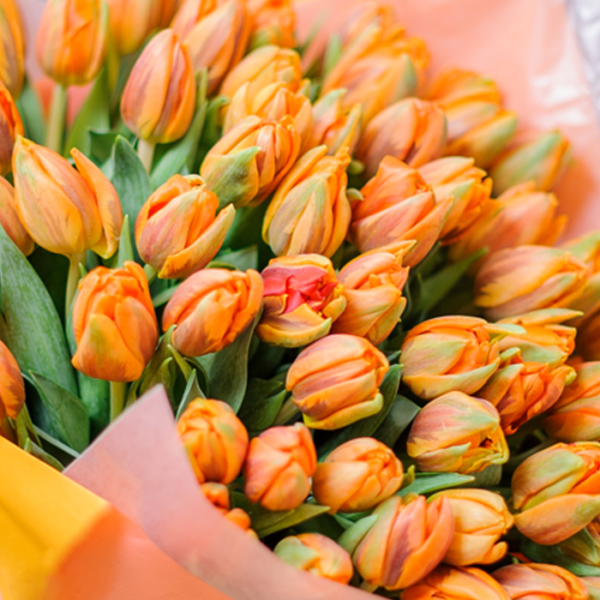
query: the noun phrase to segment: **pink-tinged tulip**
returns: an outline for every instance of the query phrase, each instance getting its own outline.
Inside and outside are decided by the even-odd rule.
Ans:
[[[502,586],[487,573],[477,568],[467,568],[453,567],[442,564],[421,581],[403,591],[400,598],[404,600],[509,600],[509,596]]]
[[[437,204],[449,197],[455,199],[440,236],[446,244],[454,244],[466,235],[470,225],[479,217],[485,204],[489,202],[492,186],[491,179],[487,177],[485,171],[474,166],[474,159],[465,157],[453,156],[432,161],[418,168],[419,173],[427,184],[432,186]]]
[[[555,403],[543,422],[543,427],[552,438],[569,443],[580,441],[600,441],[600,362],[585,362],[573,365],[577,376],[574,382],[566,387],[559,400]]]
[[[200,173],[205,180],[208,188],[216,194],[222,206],[231,202],[237,207],[258,205],[274,191],[293,166],[299,154],[301,143],[300,136],[290,115],[285,115],[278,121],[269,121],[256,116],[248,116],[220,139],[210,150],[203,161]]]
[[[335,334],[324,337],[303,350],[294,361],[287,374],[286,387],[291,392],[294,403],[303,414],[305,424],[314,429],[337,429],[379,412],[383,405],[383,397],[378,389],[390,367],[386,356],[364,338],[342,334]]]
[[[268,45],[274,45],[284,48],[293,48],[297,45],[295,37],[295,16],[291,0],[246,0],[246,6],[252,22],[252,31],[249,46],[253,48]]]
[[[511,600],[588,600],[589,594],[582,580],[563,568],[553,565],[530,563],[526,564],[514,564],[503,567],[492,574],[495,579],[502,585]]]
[[[585,265],[566,250],[533,245],[526,245],[498,251],[488,258],[477,274],[475,282],[475,304],[483,308],[487,317],[494,320],[546,308],[562,308],[570,306],[574,300],[580,296],[585,288],[588,270]]]
[[[382,3],[377,0],[369,0],[358,3],[352,11],[346,21],[340,33],[344,48],[352,45],[358,38],[367,32],[375,30],[379,32],[379,35],[384,36],[393,31],[395,23],[394,11],[390,5]]]
[[[347,513],[364,511],[374,507],[394,494],[399,490],[403,480],[403,466],[392,450],[377,440],[368,437],[353,439],[337,447],[327,456],[325,460],[317,465],[313,479],[313,494],[318,503],[330,507],[330,513],[343,512]]]
[[[508,548],[507,542],[501,542],[500,538],[513,526],[514,521],[503,497],[496,493],[482,489],[452,489],[437,493],[431,498],[443,497],[447,498],[450,504],[454,520],[454,534],[449,548],[443,560],[448,564],[458,566],[467,566],[477,564],[491,564],[503,558]]]
[[[342,535],[339,541],[351,554],[355,566],[365,581],[373,587],[384,587],[390,591],[409,587],[428,575],[442,560],[450,545],[454,530],[453,516],[448,500],[442,497],[429,502],[422,496],[412,496],[403,499],[398,496],[393,496],[379,505],[370,516],[359,521]]]
[[[239,64],[230,71],[226,77],[220,90],[223,95],[233,98],[234,94],[246,83],[248,83],[248,94],[250,98],[256,97],[260,91],[272,84],[280,82],[286,84],[291,91],[297,92],[302,84],[302,69],[298,53],[292,49],[282,48],[273,45],[269,45],[254,50],[244,57]]]
[[[580,577],[580,580],[584,583],[589,593],[589,600],[600,600],[600,577],[593,577]]]
[[[571,444],[558,443],[529,457],[520,464],[515,471],[512,480],[513,506],[520,513],[515,516],[515,524],[521,533],[538,544],[551,545],[564,541],[585,527],[600,514],[600,444],[593,442],[582,442]]]
[[[313,121],[312,108],[309,100],[303,93],[291,91],[286,84],[278,82],[268,86],[260,91],[255,97],[251,98],[248,93],[249,83],[244,84],[234,95],[228,107],[222,133],[226,134],[238,124],[249,116],[254,115],[269,121],[278,121],[288,114],[293,119],[295,127],[302,141],[306,140],[310,133]]]
[[[351,160],[346,151],[337,156],[327,156],[327,146],[319,146],[301,157],[279,186],[272,199],[265,215],[262,232],[263,238],[277,256],[316,253],[331,257],[344,241],[350,223],[351,211],[346,189],[347,185],[346,168]]]
[[[125,87],[121,101],[121,116],[125,124],[135,135],[151,143],[167,143],[177,140],[185,134],[191,123],[195,108],[196,90],[193,66],[187,49],[180,41],[179,37],[170,29],[166,29],[155,36],[145,48],[135,63]]]
[[[402,346],[403,382],[418,396],[427,400],[434,398],[451,391],[460,391],[466,394],[472,394],[478,391],[496,371],[500,362],[497,336],[513,332],[511,326],[506,327],[490,324],[480,318],[465,316],[448,316],[426,320],[410,330]]]
[[[258,337],[265,342],[284,347],[295,348],[307,345],[328,334],[334,321],[340,317],[346,307],[344,288],[336,278],[334,269],[330,260],[318,254],[306,254],[273,259],[261,274],[264,285],[264,308],[260,323],[255,330]]]
[[[14,189],[10,183],[2,177],[0,177],[0,224],[8,236],[26,257],[34,251],[34,243],[26,230],[20,220],[17,212]]]
[[[159,27],[162,1],[152,0],[106,0],[109,8],[112,39],[119,54],[124,55],[129,54],[139,49],[151,32]]]
[[[402,295],[402,290],[407,280],[409,268],[402,265],[404,256],[414,246],[413,242],[400,242],[400,243],[366,253],[347,263],[338,274],[338,278],[344,286],[347,305],[344,311],[333,327],[333,333],[346,333],[365,337],[376,346],[388,337],[398,322],[407,302]]]
[[[431,187],[427,185],[417,171],[392,157],[385,157],[381,163],[376,175],[362,189],[363,200],[352,203],[352,220],[348,234],[350,240],[362,253],[402,241],[415,240],[416,244],[406,255],[404,263],[409,266],[415,266],[425,257],[438,239],[453,205],[453,199],[449,197],[437,204]]]
[[[263,291],[263,282],[259,274],[252,269],[245,272],[222,269],[206,269],[193,274],[182,283],[167,304],[163,314],[162,324],[164,332],[176,325],[172,335],[172,344],[182,354],[193,357],[219,351],[230,344],[243,333],[256,317],[261,307]]]
[[[600,566],[600,522],[597,517],[586,527],[574,535],[558,545],[561,551],[582,563],[593,566]]]
[[[387,156],[391,156],[416,168],[441,156],[446,142],[446,123],[443,111],[429,102],[413,98],[407,98],[388,107],[369,122],[362,133],[356,152],[357,158],[365,164],[365,175],[372,178],[377,171],[382,160]]]
[[[201,489],[205,496],[226,519],[243,530],[252,538],[257,538],[256,534],[251,528],[251,520],[248,514],[242,509],[238,507],[231,509],[228,489],[224,484],[212,482],[201,483]]]
[[[483,206],[481,213],[466,231],[458,243],[453,246],[450,251],[451,258],[456,261],[467,257],[484,248],[488,248],[488,256],[500,250],[525,245],[551,246],[560,235],[566,224],[565,215],[556,216],[558,201],[553,194],[535,191],[533,181],[510,188],[496,200],[488,200]]]
[[[336,155],[343,147],[347,148],[348,153],[352,155],[358,142],[361,130],[362,112],[362,106],[358,103],[346,109],[343,104],[343,100],[346,90],[334,90],[320,99],[312,106],[313,121],[312,128],[303,145],[303,152],[320,145],[327,145],[329,155]]]
[[[480,472],[490,465],[501,465],[508,460],[509,450],[500,425],[500,417],[496,409],[487,401],[472,397],[460,392],[450,392],[430,402],[421,410],[412,424],[407,443],[407,453],[415,462],[420,470],[427,472],[456,472],[465,474]]]
[[[571,158],[571,149],[569,143],[558,130],[541,134],[532,140],[510,149],[500,157],[491,170],[490,174],[494,183],[494,193],[499,194],[520,183],[531,181],[535,182],[536,189],[543,191],[551,190],[566,168]]]
[[[15,0],[0,0],[0,7],[0,47],[0,80],[9,90],[13,98],[18,98],[23,84],[24,74],[24,40],[22,23]]]
[[[0,82],[0,175],[4,175],[11,171],[11,164],[13,153],[13,148],[18,137],[24,135],[24,130],[21,118],[9,90]]]
[[[78,349],[71,360],[75,368],[90,377],[116,382],[128,382],[138,380],[154,353],[158,337],[158,327],[147,280],[143,269],[135,263],[126,260],[123,268],[111,269],[96,267],[79,282],[79,291],[73,306],[73,330]]]
[[[46,3],[36,37],[36,53],[38,61],[44,72],[56,82],[64,86],[73,85],[84,85],[94,80],[102,68],[106,54],[109,28],[109,12],[107,4],[102,0],[50,0]]]
[[[274,549],[274,553],[285,562],[297,568],[321,577],[335,581],[342,584],[348,584],[353,574],[352,560],[348,552],[330,538],[317,533],[307,533],[288,537],[280,541]]]
[[[32,239],[39,245],[52,252],[69,256],[75,253],[82,253],[90,249],[107,259],[117,250],[123,219],[121,204],[115,188],[98,167],[74,147],[71,152],[77,170],[72,167],[67,160],[55,152],[23,138],[18,138],[13,155],[13,172],[15,183],[15,200],[20,219]]]
[[[219,400],[197,398],[190,403],[177,422],[177,432],[187,453],[197,479],[199,483],[212,482],[228,485],[239,475],[245,459],[248,447],[248,434],[245,427],[228,404]]]
[[[4,418],[9,417],[13,419],[17,418],[25,402],[25,387],[23,378],[18,363],[10,351],[3,342],[0,341],[0,423]]]
[[[208,69],[208,93],[214,92],[228,72],[239,63],[246,49],[250,32],[250,20],[245,2],[241,0],[186,0],[177,13],[172,23],[173,30],[180,38],[190,54],[194,73],[204,69]]]
[[[228,206],[218,212],[219,201],[215,194],[207,190],[201,177],[194,175],[185,176],[175,175],[153,193],[148,199],[138,214],[135,229],[135,239],[141,258],[159,272],[158,276],[162,278],[184,278],[207,265],[218,252],[233,221],[235,214],[234,206]]]
[[[258,502],[265,508],[276,511],[292,510],[300,506],[310,493],[312,476],[316,465],[316,450],[309,430],[302,423],[296,423],[292,426],[284,427],[273,427],[264,431],[257,437],[252,439],[250,443],[244,469],[245,481],[244,491],[251,502]]]
[[[600,269],[600,231],[595,230],[577,238],[570,240],[560,246],[571,252],[573,256],[583,262],[590,268],[591,273],[597,273]]]

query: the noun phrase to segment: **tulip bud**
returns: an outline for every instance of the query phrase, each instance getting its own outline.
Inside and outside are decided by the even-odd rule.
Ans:
[[[332,580],[342,584],[348,584],[353,574],[353,567],[351,558],[348,552],[331,539],[318,533],[307,533],[288,537],[280,541],[274,549],[274,553],[285,562],[299,569],[312,573],[317,576]]]
[[[115,188],[98,167],[74,147],[71,151],[77,170],[72,167],[68,161],[55,152],[23,138],[18,138],[13,155],[13,173],[15,181],[15,198],[19,217],[32,239],[39,245],[52,252],[69,256],[75,253],[82,253],[90,249],[107,259],[117,250],[123,219],[121,204]]]
[[[11,163],[15,142],[19,136],[24,135],[24,130],[21,118],[9,91],[0,81],[0,131],[2,134],[0,137],[0,175],[4,175],[11,171]]]
[[[253,322],[261,307],[263,288],[263,283],[259,274],[252,269],[245,272],[222,269],[206,269],[193,274],[180,285],[165,307],[162,320],[163,332],[176,325],[171,338],[173,346],[182,354],[193,357],[219,351],[233,342]]]
[[[216,195],[206,189],[202,178],[196,175],[183,176],[175,175],[153,193],[148,199],[138,214],[135,230],[136,242],[141,258],[158,271],[158,276],[162,278],[184,278],[207,265],[218,252],[233,221],[235,214],[234,206],[228,206],[217,214],[219,201]]]
[[[228,404],[219,400],[197,398],[190,403],[177,422],[177,431],[189,458],[198,482],[202,484],[208,481],[228,485],[239,475],[245,459],[248,447],[248,434],[245,427]]]
[[[222,206],[231,202],[237,207],[258,205],[274,191],[295,163],[300,150],[301,140],[293,120],[288,114],[277,122],[264,120],[256,116],[248,116],[221,138],[210,150],[202,163],[201,174],[206,181],[207,187],[217,195]]]
[[[137,380],[152,357],[158,340],[158,329],[147,280],[143,269],[134,262],[126,261],[123,268],[111,269],[96,267],[79,282],[79,291],[73,306],[73,332],[78,347],[71,361],[75,368],[90,377],[116,382],[127,382]]]
[[[550,132],[542,133],[532,140],[510,149],[500,157],[491,170],[490,174],[494,183],[494,193],[497,195],[520,183],[535,181],[536,190],[549,191],[560,177],[571,159],[571,150],[569,142],[563,137],[561,133],[555,130]]]
[[[373,345],[378,345],[388,337],[398,322],[407,302],[402,295],[402,290],[407,280],[409,268],[402,265],[403,257],[413,246],[414,242],[400,242],[400,243],[366,253],[347,263],[338,274],[338,279],[342,282],[347,302],[346,308],[333,327],[334,333],[345,333],[366,337]]]
[[[224,485],[220,483],[211,482],[201,483],[201,489],[205,496],[226,519],[246,532],[250,537],[257,538],[256,534],[251,528],[251,520],[248,514],[241,508],[237,508],[230,509],[230,504],[228,488]]]
[[[24,50],[23,29],[20,15],[14,0],[0,0],[0,39],[2,43],[0,47],[0,80],[6,87],[14,99],[18,98],[23,84],[24,72]]]
[[[597,516],[588,526],[558,545],[558,548],[567,555],[582,563],[593,566],[600,566],[600,523]]]
[[[502,586],[506,591],[511,599],[530,599],[534,600],[538,598],[546,600],[588,600],[588,592],[583,582],[577,577],[565,569],[554,565],[530,563],[526,564],[514,564],[503,567],[491,574]]]
[[[587,267],[564,249],[530,245],[500,250],[489,257],[477,274],[475,282],[475,305],[483,307],[487,318],[494,320],[546,308],[556,308],[567,307],[583,292],[587,277]]]
[[[154,0],[106,0],[109,8],[111,33],[117,50],[120,55],[129,54],[139,49],[153,30],[158,28],[161,15],[161,2]]]
[[[296,92],[300,89],[302,82],[302,69],[298,53],[293,50],[272,45],[259,48],[251,52],[237,65],[228,73],[221,88],[221,94],[233,99],[234,95],[245,83],[249,83],[248,94],[250,98],[256,97],[260,91],[272,84],[279,82],[286,84],[291,91]]]
[[[600,444],[593,442],[581,442],[567,445],[560,443],[530,456],[517,467],[512,477],[513,507],[521,513],[515,516],[515,524],[521,533],[538,544],[551,545],[564,541],[585,527],[600,514]]]
[[[343,45],[346,48],[355,43],[358,38],[375,29],[380,35],[385,36],[392,32],[394,28],[394,13],[392,7],[388,4],[384,4],[376,0],[368,0],[359,3],[353,9],[346,21],[340,33]]]
[[[457,261],[465,258],[484,248],[488,248],[488,256],[503,249],[526,245],[552,245],[560,235],[566,223],[566,216],[554,216],[559,203],[553,194],[535,191],[533,181],[510,188],[496,200],[488,200],[480,214],[465,233],[461,240],[450,249],[451,260]]]
[[[379,412],[383,405],[383,397],[378,389],[389,368],[388,360],[378,349],[365,339],[356,336],[341,334],[336,334],[324,337],[303,350],[297,357],[288,371],[286,379],[286,389],[291,392],[294,403],[303,414],[305,424],[314,429],[337,429]]]
[[[350,240],[360,251],[364,252],[401,241],[416,240],[416,244],[406,255],[404,263],[409,266],[414,266],[420,262],[432,248],[440,235],[453,204],[453,199],[450,197],[437,204],[431,187],[425,184],[418,172],[396,159],[389,156],[383,159],[376,174],[362,189],[363,200],[352,203],[352,220],[348,235]]]
[[[574,382],[565,388],[559,400],[555,403],[543,422],[543,427],[552,438],[565,442],[590,441],[600,441],[600,362],[584,362],[573,366],[577,376]]]
[[[251,502],[258,502],[265,508],[276,511],[283,510],[292,510],[300,506],[309,494],[311,487],[310,479],[314,472],[317,460],[315,447],[309,430],[302,423],[296,423],[292,426],[284,427],[272,427],[262,432],[259,436],[252,439],[250,443],[244,469],[245,481],[244,491]]]
[[[407,443],[407,453],[416,463],[419,469],[426,472],[456,472],[465,474],[480,472],[490,465],[501,465],[508,460],[509,452],[504,435],[500,426],[500,418],[496,409],[488,402],[454,390],[428,403],[419,413],[412,424]]]
[[[210,2],[203,0],[186,0],[177,13],[172,24],[173,31],[178,35],[189,52],[194,73],[206,68],[208,72],[207,92],[211,93],[215,91],[225,76],[240,60],[245,52],[250,31],[250,22],[245,3],[240,0],[214,0]]]
[[[18,363],[10,351],[3,342],[0,341],[0,423],[4,418],[9,417],[13,419],[17,418],[25,402],[25,387],[23,378]]]
[[[265,342],[288,348],[295,348],[307,345],[328,334],[334,321],[339,318],[347,305],[343,287],[336,278],[334,269],[330,260],[316,253],[272,259],[261,274],[264,285],[264,310],[259,324],[256,329],[257,336]]]
[[[44,72],[57,83],[65,86],[86,84],[94,80],[102,68],[106,54],[109,25],[109,12],[107,4],[102,0],[87,0],[83,2],[75,0],[49,0],[44,8],[37,34],[36,43],[37,59]]]
[[[34,251],[34,243],[26,230],[20,220],[17,212],[14,189],[10,183],[2,177],[0,177],[0,224],[8,236],[26,257]]]
[[[403,478],[403,466],[392,450],[380,442],[372,438],[365,437],[353,439],[335,448],[322,463],[317,465],[313,479],[313,494],[318,503],[330,507],[330,512],[360,512],[373,508],[400,490]]]
[[[441,156],[446,143],[446,122],[443,111],[431,103],[414,98],[408,98],[390,106],[381,112],[366,125],[357,148],[356,157],[365,164],[365,175],[372,178],[377,171],[382,160],[387,156],[391,156],[416,168]]]
[[[577,352],[586,360],[591,361],[600,360],[600,315],[596,314],[582,324],[578,330],[577,339]]]
[[[151,143],[167,143],[177,140],[185,134],[189,127],[194,114],[196,93],[193,67],[188,50],[180,41],[178,36],[170,29],[166,29],[155,36],[144,49],[134,65],[124,90],[121,102],[121,117],[128,128],[137,136]]]
[[[503,587],[484,571],[474,568],[457,568],[441,564],[421,581],[403,591],[400,596],[401,600],[427,600],[431,599],[440,600],[509,600],[509,597]]]
[[[352,155],[358,142],[361,129],[362,107],[359,103],[345,109],[342,102],[346,92],[345,90],[333,90],[316,102],[312,108],[313,116],[312,129],[303,146],[305,152],[312,148],[321,145],[327,145],[329,155],[336,155],[343,147],[347,148],[349,154]]]
[[[340,544],[350,552],[355,566],[365,581],[372,586],[394,590],[409,587],[425,577],[440,563],[451,543],[454,527],[452,512],[448,500],[442,497],[428,503],[423,495],[404,499],[397,496],[393,496],[379,505],[370,516],[358,522],[340,537]]]
[[[580,577],[579,579],[583,582],[587,589],[589,593],[589,600],[600,600],[600,577]]]
[[[267,210],[263,224],[262,236],[277,256],[316,253],[331,257],[341,245],[347,233],[351,215],[350,207],[346,191],[347,183],[346,168],[350,161],[349,155],[345,152],[338,156],[326,156],[327,146],[319,146],[301,157],[278,187]]]
[[[562,244],[561,247],[571,252],[574,257],[587,265],[594,274],[600,271],[600,231],[596,230]]]
[[[249,47],[254,48],[271,44],[284,48],[293,48],[297,45],[294,32],[295,26],[295,16],[291,0],[247,0],[247,8],[253,24]]]

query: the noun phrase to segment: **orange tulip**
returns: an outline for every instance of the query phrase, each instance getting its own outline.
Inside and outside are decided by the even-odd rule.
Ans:
[[[135,135],[151,143],[169,143],[182,137],[188,129],[194,113],[196,92],[194,73],[190,56],[187,49],[171,29],[166,29],[155,36],[145,48],[135,63],[125,87],[121,101],[121,116],[125,124]]]
[[[240,61],[246,49],[250,31],[250,22],[245,3],[240,0],[185,0],[172,22],[172,28],[189,51],[193,67],[193,72],[197,72],[205,68],[208,70],[208,93],[214,92],[228,72]]]
[[[589,600],[598,600],[600,597],[600,577],[588,577],[579,577],[586,587],[589,593]]]
[[[500,560],[506,554],[508,547],[507,543],[498,541],[513,526],[514,520],[502,496],[496,493],[482,489],[452,489],[437,493],[431,498],[444,497],[449,501],[454,519],[454,535],[450,546],[443,560],[448,564],[458,566],[466,566],[476,564],[491,564]]]
[[[587,526],[600,512],[600,444],[593,442],[582,442],[571,444],[556,444],[529,457],[520,464],[515,471],[512,479],[513,507],[520,512],[515,517],[515,524],[521,533],[538,544],[549,545],[562,542]]]
[[[94,80],[102,68],[106,54],[109,25],[109,7],[101,0],[48,0],[43,12],[36,39],[36,52],[38,61],[44,72],[56,82],[64,86],[73,85],[83,85]]]
[[[500,425],[500,418],[495,408],[487,401],[472,397],[460,392],[450,392],[430,402],[419,412],[412,425],[407,442],[407,453],[422,471],[441,472],[475,473],[480,472],[490,465],[500,465],[508,460],[509,454],[508,447]]]
[[[153,30],[159,27],[161,16],[162,0],[106,0],[109,8],[111,33],[117,50],[121,55],[129,54],[139,49]]]
[[[316,450],[309,430],[299,422],[287,427],[272,427],[262,432],[259,436],[252,439],[250,443],[244,469],[245,481],[244,491],[251,502],[258,502],[265,508],[276,511],[285,510],[292,510],[300,506],[309,494],[311,487],[310,479],[314,472],[316,464]]]
[[[74,367],[89,377],[116,382],[128,382],[138,379],[153,355],[158,338],[158,329],[147,280],[142,268],[134,262],[126,261],[123,268],[111,269],[96,267],[79,282],[79,292],[73,305],[73,328],[77,350],[71,361]]]
[[[524,245],[519,247],[500,250],[489,257],[477,274],[475,285],[475,304],[484,308],[487,317],[494,320],[545,308],[558,308],[570,306],[575,299],[582,294],[587,278],[587,267],[569,252],[562,249],[531,245]]]
[[[262,236],[277,256],[316,253],[331,257],[344,241],[350,221],[351,213],[346,190],[347,184],[346,168],[351,160],[346,151],[338,156],[326,156],[327,146],[319,146],[301,157],[278,187],[271,201],[264,218]]]
[[[23,84],[24,74],[24,44],[23,27],[17,6],[14,0],[0,0],[0,39],[2,43],[0,47],[0,80],[8,89],[13,98],[18,98]]]
[[[588,592],[582,580],[563,568],[553,565],[530,563],[526,564],[514,564],[503,567],[492,574],[507,592],[510,599],[543,600],[588,600]]]
[[[413,242],[402,242],[385,247],[363,254],[346,264],[338,274],[338,278],[344,286],[344,291],[347,301],[347,306],[341,316],[333,325],[333,333],[346,333],[366,337],[373,345],[378,345],[387,338],[398,323],[407,301],[402,295],[402,290],[407,280],[409,268],[402,265],[403,258],[413,246]]]
[[[253,24],[249,47],[254,48],[270,44],[285,48],[293,48],[297,45],[294,32],[295,26],[295,14],[290,0],[247,0],[247,8]]]
[[[403,466],[392,450],[377,440],[368,437],[353,439],[337,447],[327,456],[325,460],[317,465],[313,479],[313,494],[318,503],[330,507],[330,512],[360,512],[373,508],[397,492],[403,482]]]
[[[10,351],[3,342],[0,341],[0,423],[4,418],[9,417],[13,419],[17,418],[25,402],[25,387],[23,378],[18,363]]]
[[[597,516],[593,521],[589,523],[586,527],[573,536],[562,542],[558,546],[562,552],[573,558],[579,562],[596,567],[600,565],[600,521]],[[584,582],[588,588],[590,587]]]
[[[353,574],[353,567],[351,557],[344,549],[331,539],[318,533],[306,533],[295,536],[289,536],[280,541],[274,549],[274,553],[285,562],[297,568],[321,577],[335,581],[342,584],[348,584]]]
[[[365,164],[365,176],[370,177],[375,175],[383,159],[387,156],[391,156],[416,168],[441,156],[446,142],[446,123],[443,111],[431,103],[414,98],[407,98],[388,107],[367,124],[361,136],[356,153],[357,158]]]
[[[393,496],[382,503],[367,517],[346,531],[340,539],[340,544],[350,551],[355,566],[365,581],[373,587],[384,587],[390,590],[402,589],[411,586],[428,575],[442,560],[450,545],[454,529],[452,513],[448,500],[442,497],[427,503],[424,496],[413,496],[403,499],[398,496]]]
[[[156,269],[160,278],[184,278],[207,265],[218,252],[233,221],[235,214],[234,206],[228,206],[217,214],[219,201],[216,195],[206,189],[202,178],[196,175],[183,176],[175,175],[153,193],[148,199],[138,214],[135,230],[136,243],[142,259]]]
[[[10,183],[2,177],[0,177],[0,224],[8,236],[26,257],[34,251],[34,243],[26,230],[20,220],[17,212],[14,189]]]
[[[300,149],[301,141],[293,119],[289,115],[285,115],[278,121],[264,120],[256,116],[248,116],[226,134],[213,146],[204,159],[200,172],[210,190],[215,192],[222,206],[231,202],[237,207],[258,205],[274,191],[296,162]]]
[[[474,568],[458,568],[445,565],[441,565],[421,581],[403,591],[400,598],[404,600],[509,600],[509,597],[503,587],[484,571]]]
[[[24,135],[24,130],[21,118],[11,95],[7,88],[0,82],[0,130],[3,134],[0,138],[0,175],[4,175],[11,171],[11,163],[15,142],[19,136]]]
[[[307,345],[328,334],[334,321],[339,318],[347,305],[343,287],[336,278],[334,269],[330,260],[316,253],[272,259],[261,275],[264,285],[264,310],[259,324],[256,329],[256,333],[261,340],[278,346],[294,348]]]
[[[197,398],[190,403],[177,422],[177,431],[189,458],[197,479],[199,483],[212,482],[228,485],[239,475],[244,462],[248,447],[248,434],[245,427],[228,404],[219,400]]]
[[[347,19],[340,33],[344,48],[351,45],[361,36],[368,34],[365,32],[378,31],[380,36],[385,36],[393,31],[395,24],[394,13],[392,7],[388,4],[384,4],[376,0],[368,0],[359,3],[354,8]]]
[[[77,169],[72,168],[68,161],[53,151],[23,138],[18,138],[13,155],[13,173],[15,181],[15,198],[19,217],[32,239],[42,247],[52,252],[69,256],[76,253],[82,253],[90,249],[107,259],[117,250],[123,219],[121,204],[116,191],[111,183],[96,165],[75,148],[70,151]]]
[[[253,321],[261,308],[263,289],[263,283],[259,274],[253,270],[243,272],[224,269],[207,269],[193,274],[181,284],[166,306],[163,315],[162,324],[164,332],[176,324],[172,337],[173,346],[184,355],[193,357],[219,351],[233,342]]]
[[[286,379],[286,388],[291,391],[294,403],[303,414],[305,424],[314,429],[337,429],[379,412],[383,405],[383,397],[378,389],[389,367],[388,358],[366,339],[341,333],[324,337],[306,348],[297,357],[288,371]]]
[[[257,538],[256,534],[251,528],[251,520],[248,514],[242,509],[237,507],[232,509],[230,507],[229,492],[227,487],[221,483],[209,482],[201,484],[201,489],[205,496],[226,519],[246,532],[250,537]]]
[[[352,203],[352,220],[348,234],[350,241],[362,252],[378,248],[401,241],[416,240],[416,244],[407,254],[404,261],[408,266],[414,266],[420,262],[431,249],[439,237],[453,205],[453,199],[449,197],[437,204],[431,187],[426,184],[418,172],[396,159],[389,156],[383,159],[376,174],[362,189],[363,200]]]

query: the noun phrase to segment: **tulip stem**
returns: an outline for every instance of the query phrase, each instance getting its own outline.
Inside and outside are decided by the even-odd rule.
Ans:
[[[77,291],[77,288],[80,277],[80,263],[85,263],[85,253],[75,253],[70,256],[70,262],[67,282],[65,302],[65,316],[68,316],[75,295]]]
[[[67,87],[55,83],[50,109],[49,119],[46,137],[46,147],[51,149],[60,154],[62,153],[63,139],[65,124],[65,120],[67,104]]]
[[[144,271],[146,275],[148,282],[148,284],[151,284],[156,278],[158,273],[156,269],[147,263],[145,266],[144,264]]]
[[[155,146],[155,144],[142,139],[140,139],[138,143],[138,155],[146,171],[150,173],[152,165]]]
[[[290,421],[299,411],[297,407],[294,403],[292,398],[289,398],[283,405],[278,414],[273,425],[273,426],[277,426],[282,425]]]
[[[118,382],[114,382],[110,381],[110,421],[113,422],[123,411],[126,394],[126,383]]]

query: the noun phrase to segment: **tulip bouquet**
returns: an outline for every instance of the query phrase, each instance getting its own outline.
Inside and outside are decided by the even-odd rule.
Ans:
[[[527,133],[505,106],[497,85],[481,74],[455,68],[428,78],[429,52],[423,39],[408,36],[387,4],[361,2],[323,52],[311,40],[299,45],[290,0],[47,0],[35,46],[46,79],[36,85],[23,77],[24,43],[17,5],[0,0],[0,465],[5,481],[16,481],[30,490],[67,478],[58,474],[154,386],[164,386],[188,466],[215,515],[298,570],[392,599],[600,599],[600,230],[557,244],[566,222],[552,189],[571,159],[570,144],[559,131]],[[46,597],[23,593],[16,581],[33,530],[9,498],[17,483],[0,492],[0,589],[8,600]],[[89,84],[83,102],[72,87]]]

